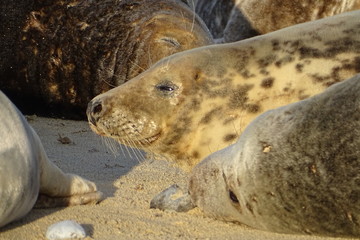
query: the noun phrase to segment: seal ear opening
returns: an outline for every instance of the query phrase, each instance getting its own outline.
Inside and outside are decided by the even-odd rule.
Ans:
[[[193,78],[195,82],[201,82],[203,80],[202,73],[200,69],[195,69],[194,73]]]

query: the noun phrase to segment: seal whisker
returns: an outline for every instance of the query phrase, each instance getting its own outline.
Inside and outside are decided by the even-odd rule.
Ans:
[[[123,148],[126,148],[126,146],[122,144],[119,143],[121,151],[121,152],[123,155],[124,156],[125,156],[125,152]]]
[[[212,150],[209,144],[207,146],[209,152],[211,153],[216,152]]]
[[[117,85],[112,84],[104,79],[101,80],[104,82],[109,86],[113,88],[117,87]]]
[[[120,81],[122,82],[118,84],[121,85],[121,83],[123,83],[127,82],[133,78],[126,77],[124,78],[125,77],[120,74],[114,74],[113,77],[115,79],[122,79],[122,78],[124,79]],[[119,87],[117,86],[119,85],[115,86],[115,87]],[[117,82],[119,81],[117,80],[116,80]]]
[[[132,62],[130,63],[134,65],[143,71],[147,70],[146,69],[142,67],[138,64],[135,62],[131,60],[128,61]],[[128,80],[129,80],[129,79],[128,78]]]
[[[170,60],[172,59],[169,58],[165,60],[167,61],[166,62],[162,67],[161,71],[164,71],[165,72],[169,70]]]
[[[193,32],[194,31],[195,21],[196,16],[195,7],[194,1],[192,0],[191,2],[192,6],[191,6],[193,10],[192,24],[191,27],[190,32]]]
[[[146,145],[150,145],[149,146],[153,143],[147,139],[149,138],[145,138],[142,140],[132,140],[135,141],[139,144],[137,145],[144,145],[144,143],[145,141]],[[145,156],[144,155],[141,151],[140,149],[136,148],[136,149],[140,155],[142,160],[145,160]],[[152,150],[151,148],[147,148],[147,152],[153,155],[155,155],[155,154]],[[141,137],[141,135],[139,131],[137,130],[139,129],[134,129],[136,134]],[[155,147],[156,145],[156,140],[154,145]]]
[[[150,48],[150,44],[148,47],[148,54],[147,52],[148,58],[148,67],[146,68],[149,68],[153,63],[152,58],[151,60]]]
[[[135,155],[138,162],[141,163],[142,161],[143,159],[144,161],[143,155],[140,150],[140,149],[135,146],[137,145],[135,141],[137,141],[140,145],[141,143],[141,142],[137,140],[129,139],[129,141],[131,141],[133,146],[135,147],[132,148],[134,155]]]
[[[182,19],[185,19],[183,12],[180,12]],[[184,26],[184,28],[187,29],[187,26],[185,21]]]
[[[238,130],[235,123],[233,122],[232,121],[233,128],[236,135],[239,136],[241,131],[239,131]],[[239,128],[240,126],[239,130],[241,129],[241,119],[240,121]]]
[[[125,140],[126,144],[124,144],[124,146],[129,157],[132,158],[132,156],[129,150],[129,146],[127,145],[129,145],[127,140]]]
[[[240,133],[243,131],[244,127],[244,115],[247,113],[243,110],[241,110],[239,116],[239,122],[238,129],[234,122],[232,122],[234,129],[234,130],[238,137],[239,135],[240,137]]]
[[[141,162],[145,160],[145,158],[144,154],[139,148],[135,148],[135,150],[138,154],[139,158],[139,162]]]
[[[125,141],[125,144],[124,145],[129,157],[132,159],[133,159],[133,156],[132,151],[129,150],[132,149],[132,145],[130,141],[127,139],[123,140]]]
[[[134,141],[129,138],[127,138],[126,141],[129,146],[128,148],[130,147],[132,154],[139,163],[141,163],[140,159],[139,158],[134,149],[136,149],[136,145],[135,145]],[[129,149],[128,150],[130,155],[131,155]]]
[[[118,155],[118,148],[115,146],[119,144],[114,140],[112,138],[106,137],[105,137],[100,138],[102,139],[103,145],[105,145],[107,149],[109,149],[115,157],[116,156]]]

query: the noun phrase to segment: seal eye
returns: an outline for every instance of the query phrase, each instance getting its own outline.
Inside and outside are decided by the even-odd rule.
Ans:
[[[160,91],[168,91],[169,92],[174,90],[174,88],[170,86],[166,86],[162,85],[157,87]]]
[[[176,39],[169,37],[165,37],[161,38],[161,41],[165,42],[170,45],[177,48],[181,46],[181,45]]]
[[[155,86],[156,90],[161,93],[161,95],[165,96],[169,96],[173,95],[173,93],[179,88],[175,84],[170,81],[167,81],[160,83]]]

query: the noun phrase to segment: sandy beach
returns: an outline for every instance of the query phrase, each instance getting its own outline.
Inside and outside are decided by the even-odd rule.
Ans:
[[[74,121],[28,116],[29,123],[34,127],[41,139],[50,159],[64,171],[74,173],[93,181],[97,184],[98,189],[104,193],[105,198],[99,205],[78,206],[66,208],[46,209],[33,209],[24,219],[8,225],[0,230],[0,239],[33,240],[45,239],[46,230],[51,224],[64,220],[75,220],[84,227],[88,236],[84,239],[108,240],[121,239],[230,239],[253,240],[257,239],[276,240],[282,239],[291,240],[320,240],[329,238],[271,233],[257,230],[235,223],[230,223],[205,217],[198,208],[186,213],[166,212],[149,208],[149,203],[153,196],[171,185],[176,183],[183,187],[186,187],[187,174],[181,170],[164,161],[146,159],[142,153],[137,150],[127,149],[116,144],[106,144],[107,141],[93,133],[85,121]]]

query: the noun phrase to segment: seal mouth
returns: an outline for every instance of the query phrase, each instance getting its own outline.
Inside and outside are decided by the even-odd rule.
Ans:
[[[100,130],[96,125],[89,121],[89,123],[88,121],[91,130],[95,133],[101,136],[105,136],[106,134],[104,132],[100,131]]]
[[[152,144],[157,140],[160,138],[161,134],[161,132],[158,133],[150,137],[139,140],[136,141],[142,146],[147,146]]]
[[[92,131],[99,135],[116,139],[117,141],[123,144],[128,145],[128,140],[131,140],[131,139],[127,138],[124,138],[117,135],[110,135],[105,132],[100,130],[98,127],[93,124],[89,122],[90,127]],[[159,139],[161,135],[161,131],[156,134],[146,138],[140,139],[142,140],[132,139],[132,140],[131,143],[132,142],[139,147],[152,145],[155,141]]]

